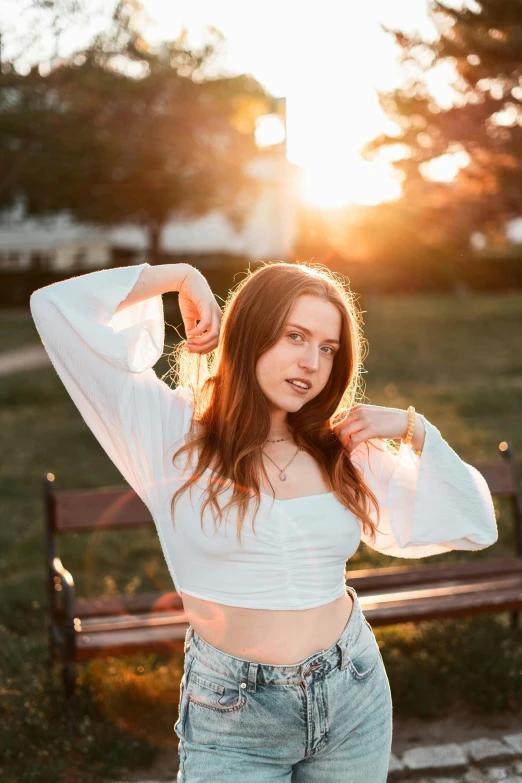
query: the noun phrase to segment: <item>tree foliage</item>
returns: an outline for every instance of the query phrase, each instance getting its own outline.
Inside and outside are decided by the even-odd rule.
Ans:
[[[48,73],[35,65],[27,76],[5,66],[0,79],[0,207],[9,207],[18,196],[24,199],[29,214],[43,215],[66,209],[78,219],[104,225],[132,222],[147,226],[152,261],[157,259],[161,229],[171,216],[200,216],[218,207],[239,227],[258,191],[259,183],[249,169],[258,152],[254,135],[256,118],[273,110],[273,100],[252,76],[209,75],[223,38],[214,30],[209,41],[199,51],[189,48],[185,32],[176,41],[166,41],[154,50],[146,43],[134,21],[140,7],[136,0],[122,0],[115,10],[111,25],[87,48],[60,62],[55,62]]]
[[[436,33],[431,41],[388,29],[399,47],[404,83],[393,92],[380,95],[381,104],[387,116],[398,124],[397,135],[382,135],[367,146],[366,153],[370,158],[399,143],[406,153],[395,164],[404,174],[404,205],[416,215],[426,241],[434,244],[450,241],[458,248],[466,248],[471,231],[479,229],[498,233],[507,219],[522,214],[521,166],[522,162],[522,0],[480,0],[460,7],[430,0],[430,14]],[[455,180],[448,183],[430,181],[426,174],[426,164],[443,155],[459,153],[468,164],[463,166]],[[445,105],[435,99],[433,85],[438,73],[449,66],[453,72],[452,97]]]

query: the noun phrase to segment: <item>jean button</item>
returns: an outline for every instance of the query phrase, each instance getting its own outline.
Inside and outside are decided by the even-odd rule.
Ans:
[[[247,684],[244,682],[242,682],[240,686],[243,689],[247,687]]]

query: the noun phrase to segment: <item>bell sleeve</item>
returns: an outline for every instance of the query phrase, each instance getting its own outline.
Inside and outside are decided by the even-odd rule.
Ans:
[[[155,296],[115,312],[117,307],[133,289],[143,270],[150,264],[105,269],[67,279],[36,290],[30,297],[31,314],[43,344],[58,375],[87,425],[124,478],[153,513],[161,499],[165,470],[165,452],[185,435],[191,424],[192,392],[184,387],[172,388],[159,379],[152,368],[163,353],[165,332],[162,295]]]
[[[379,502],[380,518],[375,540],[362,531],[361,538],[368,546],[383,554],[404,558],[421,558],[454,550],[479,550],[493,545],[499,537],[492,497],[486,480],[477,469],[463,461],[442,437],[438,429],[420,413],[425,427],[425,440],[421,456],[416,455],[410,445],[401,444],[398,453],[392,453],[383,439],[370,439],[355,447],[351,455],[352,462]],[[370,504],[370,518],[377,525],[377,515]]]

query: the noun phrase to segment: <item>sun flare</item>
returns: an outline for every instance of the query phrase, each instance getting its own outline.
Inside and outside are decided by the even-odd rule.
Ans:
[[[369,206],[399,198],[401,191],[400,182],[393,175],[391,167],[372,163],[360,159],[356,159],[346,166],[327,164],[306,168],[303,172],[301,183],[301,193],[304,201],[317,207],[334,209],[353,204]]]

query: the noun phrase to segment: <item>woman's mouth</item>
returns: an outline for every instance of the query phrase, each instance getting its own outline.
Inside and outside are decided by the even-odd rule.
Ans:
[[[299,385],[298,384],[292,381],[288,380],[286,382],[290,385],[295,392],[301,395],[306,395],[309,390],[310,389]]]

